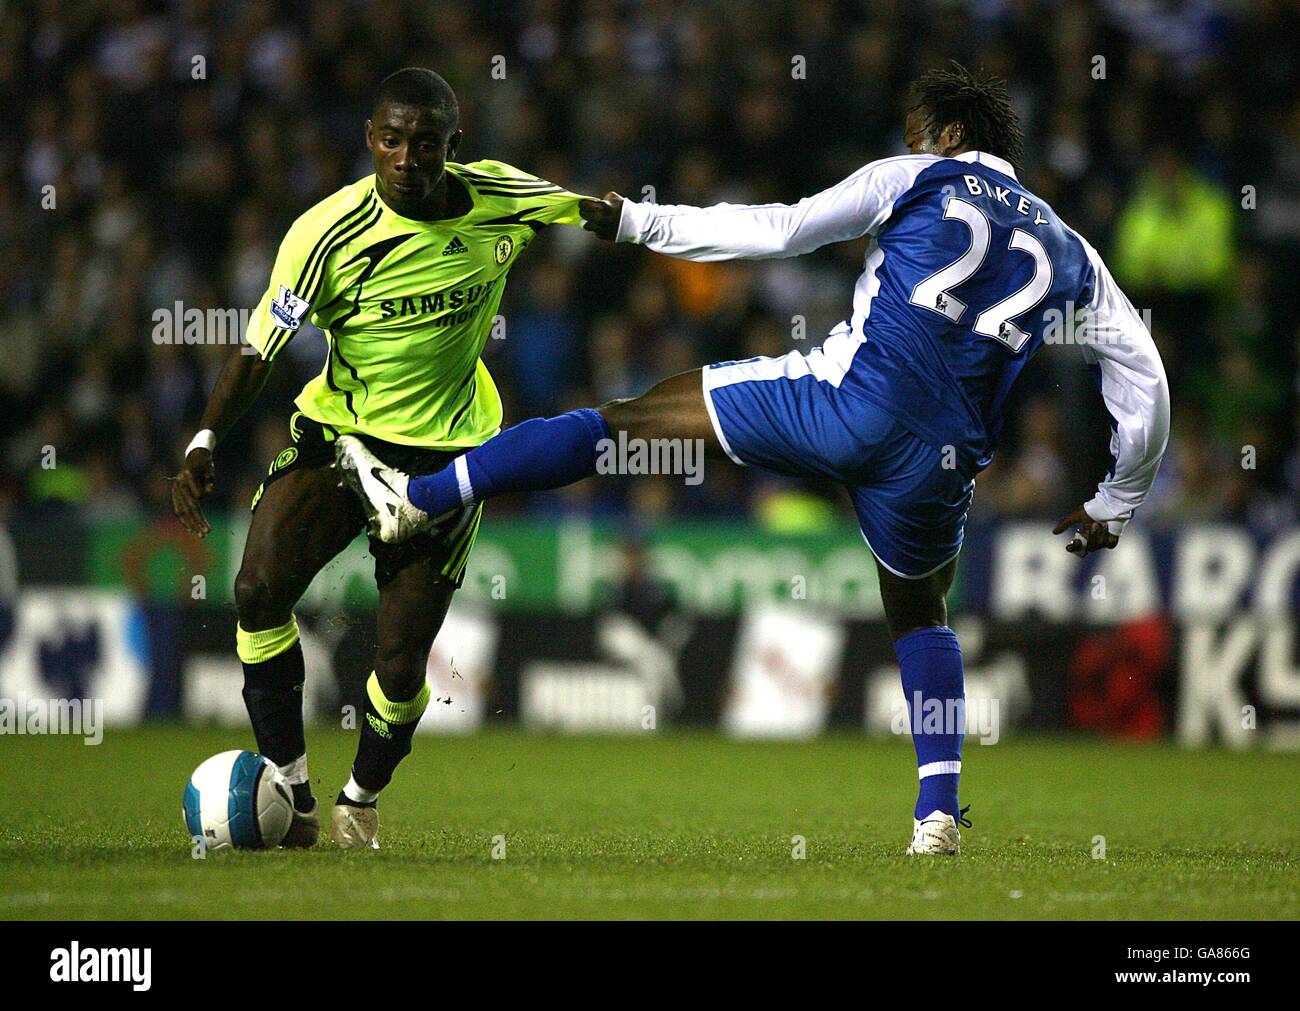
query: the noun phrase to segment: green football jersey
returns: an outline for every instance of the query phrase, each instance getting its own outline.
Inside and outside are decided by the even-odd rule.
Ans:
[[[305,416],[343,431],[357,431],[392,443],[437,448],[476,447],[499,431],[503,411],[497,389],[480,357],[499,310],[507,273],[537,233],[549,223],[579,224],[578,195],[494,160],[464,164],[448,163],[445,170],[465,185],[474,204],[462,217],[425,222],[399,216],[378,197],[375,176],[366,177],[321,201],[296,220],[281,244],[268,289],[250,319],[246,339],[266,361],[273,361],[308,317],[327,335],[328,353],[322,372],[305,386],[295,402]]]

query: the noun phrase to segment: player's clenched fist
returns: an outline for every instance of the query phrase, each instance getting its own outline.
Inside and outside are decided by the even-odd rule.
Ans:
[[[211,451],[197,446],[187,456],[179,473],[172,478],[172,501],[175,514],[187,530],[202,538],[211,530],[199,504],[200,499],[215,488],[215,475]]]
[[[584,221],[584,229],[593,232],[600,238],[610,241],[615,241],[621,216],[624,198],[611,190],[602,198],[585,198],[579,201],[579,212]]]

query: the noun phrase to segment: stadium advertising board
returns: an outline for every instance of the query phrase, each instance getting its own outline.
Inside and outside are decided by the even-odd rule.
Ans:
[[[737,615],[707,615],[671,610],[652,616],[611,608],[582,613],[493,610],[467,599],[455,605],[427,663],[433,700],[420,726],[421,732],[463,733],[500,721],[558,732],[637,733],[674,725],[714,727],[744,737],[808,737],[830,730],[908,733],[892,644],[881,620],[809,614],[797,604],[749,608]],[[963,639],[966,668],[966,734],[985,745],[1024,731],[1078,730],[1138,741],[1172,735],[1184,744],[1296,749],[1300,746],[1300,673],[1294,621],[1266,620],[1242,612],[1226,620],[1176,621],[1158,614],[1119,623],[1003,621],[967,612],[951,619]],[[124,592],[42,590],[20,596],[12,629],[0,650],[0,697],[65,695],[112,700],[109,722],[130,723],[146,717],[182,717],[194,723],[243,726],[241,666],[230,648],[233,619],[226,607],[141,605]],[[318,721],[354,720],[374,653],[374,612],[304,607],[297,612],[309,676],[304,703]]]
[[[668,589],[683,610],[722,615],[762,604],[796,603],[845,617],[878,618],[881,614],[875,567],[855,531],[844,527],[798,536],[770,534],[755,526],[673,523],[648,531],[634,545],[615,524],[515,520],[483,524],[462,594],[497,609],[580,612],[604,605],[616,594],[629,549],[644,552],[646,576]],[[1180,619],[1222,619],[1239,611],[1283,617],[1300,613],[1300,530],[1262,531],[1239,525],[1207,524],[1155,531],[1138,527],[1126,532],[1123,550],[1098,553],[1082,560],[1061,551],[1048,523],[1034,521],[970,526],[949,607],[1011,621],[1033,616],[1049,621],[1117,622],[1162,612]],[[172,528],[109,524],[68,540],[69,551],[57,559],[37,552],[19,559],[24,584],[85,583],[104,588],[131,588],[157,602],[199,599],[227,605],[247,526],[215,525],[209,540],[183,550]],[[375,605],[373,561],[360,537],[315,580],[304,600],[317,608]],[[195,595],[195,575],[203,576],[204,596]]]

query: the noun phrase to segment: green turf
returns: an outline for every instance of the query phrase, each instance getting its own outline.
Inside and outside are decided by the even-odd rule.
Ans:
[[[0,742],[5,772],[0,790],[0,918],[488,917],[743,918],[1294,918],[1300,914],[1300,809],[1294,801],[1295,757],[1272,753],[1233,753],[1054,739],[967,745],[963,793],[974,820],[959,858],[918,860],[902,856],[910,830],[915,771],[908,743],[838,736],[805,743],[740,743],[707,734],[661,732],[634,739],[570,739],[501,731],[460,739],[422,737],[383,801],[379,852],[339,851],[326,840],[309,852],[214,853],[194,861],[180,815],[180,795],[190,769],[210,753],[250,744],[241,732],[155,727],[109,733],[97,748],[69,738],[11,737]],[[349,768],[355,736],[315,729],[309,737],[317,792],[327,804]],[[790,858],[795,835],[806,838],[806,860]],[[493,837],[506,836],[506,858],[492,860]],[[1092,859],[1093,837],[1105,836],[1106,859]]]

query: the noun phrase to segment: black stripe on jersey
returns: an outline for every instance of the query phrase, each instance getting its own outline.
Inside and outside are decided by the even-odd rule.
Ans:
[[[361,203],[338,219],[320,237],[305,262],[294,292],[301,298],[310,301],[307,297],[308,282],[318,267],[328,255],[338,234],[360,219],[369,214],[377,200],[373,188]]]
[[[332,339],[330,346],[332,355],[346,366],[355,382],[363,388],[368,399],[369,385],[362,379],[354,366],[342,355],[339,336],[335,331],[360,312],[360,302],[364,286],[383,260],[391,251],[417,233],[406,233],[387,238],[360,251],[345,266],[365,259],[368,263],[355,282],[356,290],[352,307],[349,311],[331,321],[330,328]],[[332,360],[327,371],[327,383],[336,392],[342,392],[348,410],[359,422],[359,416],[355,409],[352,390],[340,390],[332,379]]]
[[[348,369],[354,380],[362,386],[368,397],[368,386],[360,377],[355,367],[345,359],[338,347],[338,338],[331,333],[332,338],[329,343],[329,356],[327,360],[326,378],[328,386],[336,393],[342,393],[345,401],[345,405],[355,420],[359,421],[359,416],[355,409],[352,389],[341,389],[333,379],[333,360],[336,358]]]
[[[317,244],[304,267],[299,283],[304,292],[298,295],[310,304],[314,302],[324,277],[324,264],[333,252],[345,246],[374,225],[383,214],[372,190],[366,201],[332,226]],[[268,361],[277,353],[293,332],[285,330],[283,336],[277,339],[274,345],[268,345]],[[328,244],[321,248],[327,238],[331,238]],[[359,213],[363,216],[359,219],[355,216]]]
[[[363,249],[341,266],[346,267],[365,259],[367,264],[354,283],[356,287],[352,308],[348,311],[330,322],[331,331],[337,329],[360,312],[360,302],[364,285],[371,277],[385,257],[399,245],[417,233],[406,233],[389,237]]]
[[[267,343],[266,347],[269,355],[272,348],[279,344],[287,333],[290,333],[286,329],[277,327],[273,332]],[[271,358],[264,357],[264,361],[270,362]]]
[[[465,403],[452,419],[447,429],[448,433],[454,432],[457,424],[474,403],[476,395],[476,370],[471,373],[472,380],[469,396]]]
[[[541,179],[529,180],[506,180],[495,178],[484,178],[466,177],[466,181],[470,182],[479,192],[498,191],[503,195],[509,195],[513,194],[522,195],[537,192],[563,192],[563,188],[557,184]]]
[[[306,294],[300,296],[312,303],[318,294],[324,275],[324,266],[329,256],[334,252],[342,248],[362,234],[375,224],[383,214],[373,193],[363,216],[359,221],[355,220],[338,233],[330,242],[319,257],[312,275],[308,277],[305,286]]]
[[[478,192],[482,195],[513,197],[524,197],[553,194],[564,192],[561,187],[555,186],[542,187],[526,190],[507,190],[485,187],[478,188]]]
[[[470,180],[478,190],[497,190],[522,193],[534,190],[560,190],[563,188],[555,184],[540,180],[531,183],[511,184],[506,184],[498,180]]]
[[[523,209],[512,215],[508,215],[485,221],[473,223],[478,226],[515,225],[525,224],[537,233],[546,227],[546,222],[527,220],[523,216],[546,209],[540,206]]]
[[[457,399],[463,391],[476,381],[476,362],[475,365],[468,370],[466,376],[458,385],[453,395],[452,400]]]
[[[554,184],[546,180],[533,176],[494,176],[461,169],[461,174],[476,184],[481,183],[506,187],[519,186],[546,186]]]
[[[295,332],[281,327],[278,336],[273,337],[272,341],[268,343],[263,357],[266,362],[272,362],[280,351],[288,342]]]
[[[361,203],[340,217],[322,233],[305,261],[296,286],[293,290],[296,295],[311,304],[312,299],[307,297],[305,283],[318,261],[329,254],[327,248],[322,255],[322,248],[339,229],[344,229],[360,215],[364,216],[375,198],[373,189]],[[276,329],[267,344],[264,359],[270,362],[294,332],[282,327]]]
[[[326,376],[327,384],[332,391],[343,394],[346,405],[356,420],[357,416],[353,408],[351,394],[342,390],[335,381],[333,375],[336,354],[337,338],[334,338],[331,331],[331,338],[328,343]]]

